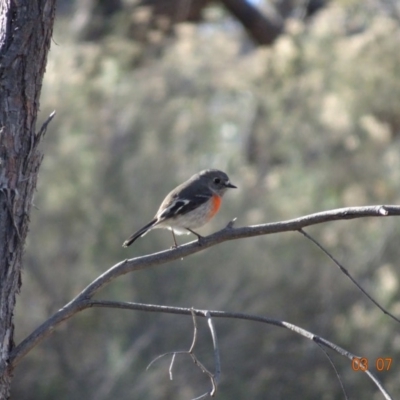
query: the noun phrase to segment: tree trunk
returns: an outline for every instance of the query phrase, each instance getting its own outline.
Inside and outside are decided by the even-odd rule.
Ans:
[[[8,363],[9,354],[14,345],[13,337],[14,333],[13,318],[16,296],[21,286],[21,261],[25,239],[28,231],[30,210],[42,156],[37,148],[43,132],[35,133],[36,118],[39,106],[39,98],[52,32],[55,7],[55,0],[0,0],[0,369]],[[12,372],[12,365],[0,377],[0,400],[9,399]]]

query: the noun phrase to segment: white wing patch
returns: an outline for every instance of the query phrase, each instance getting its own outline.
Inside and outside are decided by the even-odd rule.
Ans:
[[[179,199],[174,202],[168,207],[160,214],[159,219],[170,218],[179,213],[180,210],[188,204],[190,203],[190,200],[184,199]]]
[[[174,209],[174,214],[178,214],[181,209],[185,206],[190,203],[190,200],[184,199],[186,200],[179,200],[172,204],[171,209],[171,210],[175,207],[177,207],[175,211]],[[169,206],[168,209],[170,208]]]

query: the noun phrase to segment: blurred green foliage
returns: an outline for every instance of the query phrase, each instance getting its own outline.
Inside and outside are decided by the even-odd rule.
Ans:
[[[17,342],[90,283],[94,278],[119,260],[164,249],[172,244],[168,231],[153,231],[126,250],[121,247],[123,240],[152,217],[164,195],[174,186],[205,167],[225,169],[239,190],[228,193],[219,216],[200,232],[212,233],[236,216],[238,225],[272,222],[336,207],[399,202],[400,174],[400,21],[372,1],[364,8],[361,1],[334,1],[310,21],[288,20],[285,34],[270,48],[250,49],[245,35],[223,14],[200,25],[178,25],[176,38],[165,41],[162,52],[136,62],[143,49],[124,35],[120,25],[98,42],[79,42],[71,35],[70,14],[61,16],[57,23],[41,98],[42,119],[54,109],[58,112],[44,142],[44,157],[27,246],[22,290],[16,315]],[[400,393],[397,374],[400,346],[398,326],[374,307],[313,245],[298,234],[290,233],[226,243],[184,260],[119,278],[100,293],[99,298],[252,313],[278,318],[295,323],[372,360],[381,357],[393,357],[393,368],[379,376],[393,396]],[[161,353],[189,348],[192,335],[191,318],[100,309],[83,312],[69,321],[29,354],[15,371],[13,397],[20,399],[191,399],[208,390],[209,383],[188,359],[178,358],[172,383],[168,376],[169,360],[163,359],[145,371],[151,360]],[[344,397],[336,377],[325,355],[315,346],[293,334],[273,327],[246,322],[215,320],[221,348],[222,376],[218,399],[335,399]],[[400,315],[398,258],[399,226],[395,218],[331,223],[308,229],[343,263],[364,288],[393,313]],[[353,372],[345,360],[332,356],[351,398],[381,398],[365,376]],[[199,321],[199,354],[211,368],[213,353],[204,321]],[[194,237],[179,237],[182,242]]]

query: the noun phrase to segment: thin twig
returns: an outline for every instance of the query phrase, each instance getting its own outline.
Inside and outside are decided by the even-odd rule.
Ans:
[[[337,377],[341,387],[342,391],[344,395],[345,400],[348,400],[348,397],[344,386],[338,370],[337,369],[332,359],[327,351],[317,342],[316,343],[319,347],[324,353],[331,365]]]
[[[30,136],[30,147],[27,155],[24,162],[23,172],[25,173],[26,169],[29,164],[34,158],[34,156],[39,145],[41,141],[47,130],[47,127],[54,117],[56,113],[55,110],[54,110],[42,125],[40,130],[37,133],[33,132]]]
[[[393,400],[392,398],[387,392],[384,388],[381,383],[378,379],[370,370],[366,370],[365,372],[371,379],[379,389],[384,396],[386,400]]]
[[[389,316],[397,322],[400,323],[400,321],[398,318],[388,311],[382,306],[364,289],[361,286],[350,274],[346,268],[332,255],[315,239],[312,237],[302,229],[299,229],[299,232],[303,235],[313,243],[329,257],[339,268],[363,294],[381,310],[385,314]]]
[[[172,372],[175,359],[176,355],[176,353],[174,353],[171,359],[170,367],[169,368],[169,373],[170,379],[172,382],[173,378],[173,374]]]
[[[189,349],[189,353],[193,353],[194,348],[196,343],[197,337],[197,324],[196,315],[193,308],[191,308],[192,318],[193,325],[194,329],[193,336],[192,344]]]
[[[213,397],[216,392],[217,388],[217,383],[219,379],[220,369],[220,365],[218,345],[216,337],[216,333],[212,321],[211,316],[208,311],[204,312],[204,316],[206,316],[211,333],[213,342],[214,352],[214,357],[216,366],[217,378],[201,363],[195,354],[194,350],[197,340],[197,334],[198,330],[197,328],[196,313],[192,307],[190,310],[192,316],[193,326],[193,338],[192,343],[188,351],[176,351],[162,354],[157,357],[147,366],[146,370],[148,370],[152,364],[156,361],[165,356],[172,354],[172,357],[169,369],[170,380],[173,380],[173,375],[172,371],[174,362],[177,355],[185,354],[190,356],[195,365],[204,373],[210,378],[211,384],[211,390],[192,400],[197,400],[209,396]]]
[[[207,392],[195,398],[191,399],[192,400],[200,400],[209,396],[209,393]]]
[[[35,141],[34,146],[38,146],[37,145],[45,134],[47,130],[47,128],[49,124],[52,120],[56,114],[56,112],[54,109],[50,114],[48,118],[46,120],[42,125],[41,129],[36,133],[35,137]]]
[[[193,320],[194,330],[193,341],[188,353],[192,359],[195,365],[199,367],[201,371],[207,375],[210,379],[212,387],[210,391],[205,393],[199,397],[191,400],[197,400],[209,396],[207,395],[213,396],[216,390],[216,385],[213,374],[203,365],[197,357],[194,352],[194,348],[197,340],[197,331],[198,333],[197,326],[196,315],[195,311],[192,307],[191,309],[192,319]],[[205,312],[205,316],[207,313],[209,312]]]
[[[146,368],[146,370],[149,370],[152,365],[157,361],[162,358],[167,356],[172,355],[172,359],[173,358],[177,355],[182,354],[186,354],[189,352],[185,350],[182,351],[173,351],[164,353],[156,357],[150,362]],[[172,364],[171,362],[170,366],[171,368],[171,364]]]
[[[214,357],[215,370],[212,381],[213,387],[212,391],[210,392],[210,396],[214,396],[215,393],[219,382],[221,371],[221,365],[219,351],[219,347],[216,333],[211,316],[209,311],[207,311],[205,315],[211,334],[213,343]]]

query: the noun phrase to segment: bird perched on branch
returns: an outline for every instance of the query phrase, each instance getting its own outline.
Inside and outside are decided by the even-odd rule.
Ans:
[[[172,233],[174,241],[174,247],[177,247],[175,234],[191,233],[197,236],[200,241],[203,237],[191,229],[193,229],[201,227],[214,217],[220,208],[223,196],[228,188],[237,188],[230,181],[226,173],[216,169],[204,170],[194,175],[188,180],[177,187],[166,196],[153,219],[146,225],[133,234],[123,243],[123,247],[128,247],[137,239],[153,229],[158,228],[170,229]]]

